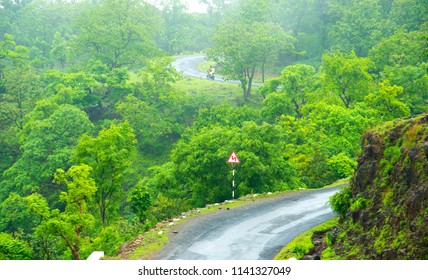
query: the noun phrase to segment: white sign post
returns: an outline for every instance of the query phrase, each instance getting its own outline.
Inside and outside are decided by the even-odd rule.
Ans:
[[[234,174],[235,176],[234,164],[239,164],[240,162],[240,161],[235,152],[236,151],[232,151],[232,153],[229,157],[227,161],[228,164],[232,164],[232,200],[234,200],[235,192],[235,185]]]

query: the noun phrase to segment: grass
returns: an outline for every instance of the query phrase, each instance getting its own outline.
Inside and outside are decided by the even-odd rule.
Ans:
[[[242,89],[239,84],[226,83],[217,81],[212,81],[205,78],[194,78],[184,77],[175,83],[176,88],[192,97],[193,102],[200,106],[227,104],[238,106],[246,105],[255,108],[260,108],[262,105],[262,96],[258,94],[256,87],[253,91],[248,102],[244,101]]]
[[[331,184],[324,187],[325,188],[330,188],[342,185],[346,185],[349,184],[351,177],[346,178],[340,179]]]
[[[146,233],[139,246],[135,249],[135,251],[130,254],[128,259],[130,260],[149,259],[149,256],[153,255],[156,252],[163,247],[166,242],[168,241],[167,232],[163,234],[159,234],[159,232],[153,230]]]
[[[300,259],[311,251],[314,247],[312,241],[312,237],[314,233],[319,232],[325,232],[331,229],[336,226],[338,222],[338,218],[334,218],[311,229],[301,234],[296,237],[289,243],[285,246],[275,258],[275,260],[286,260],[292,258]]]

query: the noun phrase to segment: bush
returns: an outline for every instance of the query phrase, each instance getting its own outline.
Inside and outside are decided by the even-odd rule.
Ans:
[[[31,260],[33,254],[31,249],[25,242],[18,240],[14,239],[10,234],[4,233],[0,233],[0,260]]]
[[[347,187],[343,187],[341,190],[331,197],[330,198],[329,202],[333,211],[338,214],[340,218],[345,218],[345,217],[353,202],[351,189],[348,185]]]

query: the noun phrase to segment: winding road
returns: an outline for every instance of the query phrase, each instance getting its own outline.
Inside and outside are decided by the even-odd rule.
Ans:
[[[196,78],[206,78],[207,73],[206,72],[202,72],[197,69],[197,65],[204,61],[205,60],[205,56],[201,55],[195,55],[193,56],[188,56],[180,57],[176,58],[174,62],[172,64],[173,66],[177,71],[178,72],[184,76]],[[222,81],[222,79],[216,76],[216,80]]]
[[[226,205],[216,212],[195,217],[181,223],[174,228],[175,233],[168,242],[154,257],[155,259],[170,260],[265,260],[272,259],[288,242],[301,233],[335,216],[327,204],[329,197],[335,193],[339,187],[286,193],[280,196],[266,199],[257,200],[251,204],[228,210]]]
[[[290,192],[270,198],[257,200],[248,205],[230,209],[224,204],[219,211],[194,217],[176,225],[172,231],[174,232],[169,241],[153,258],[163,260],[255,260],[272,259],[288,242],[301,233],[335,216],[327,203],[332,195],[338,191],[338,187],[315,190],[304,190],[297,192]],[[185,76],[200,78],[205,77],[205,73],[197,70],[196,66],[205,59],[203,55],[178,58],[174,63],[174,67]],[[221,77],[215,77],[220,81]]]
[[[203,72],[197,69],[197,65],[204,61],[207,58],[203,55],[194,55],[192,56],[188,56],[180,57],[176,58],[172,64],[175,69],[182,75],[187,77],[200,78],[206,78],[207,72]],[[237,80],[225,80],[220,76],[216,74],[214,80],[216,81],[237,84],[241,84],[241,82]],[[254,86],[259,86],[262,84],[255,82],[251,84]]]

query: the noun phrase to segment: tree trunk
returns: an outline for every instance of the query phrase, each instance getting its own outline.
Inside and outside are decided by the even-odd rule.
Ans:
[[[69,240],[62,234],[60,236],[63,238],[66,243],[67,247],[69,247],[73,256],[74,260],[80,260],[80,253],[77,245],[75,245],[71,244]]]
[[[248,80],[247,93],[248,97],[250,96],[252,88],[252,83],[255,73],[255,71],[256,67],[254,66],[251,70],[251,74],[250,72],[248,76]]]
[[[263,62],[262,65],[262,83],[266,82],[265,81],[265,62]]]
[[[302,115],[300,111],[300,107],[299,106],[295,99],[292,99],[292,103],[293,102],[295,106],[295,110],[297,115],[297,119],[301,119],[302,117]]]

